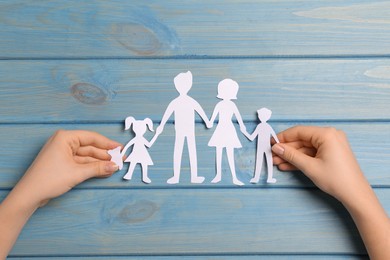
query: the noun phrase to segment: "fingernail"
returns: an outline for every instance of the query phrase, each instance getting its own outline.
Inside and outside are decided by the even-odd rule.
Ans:
[[[281,145],[277,144],[276,144],[272,147],[272,151],[276,154],[281,156],[283,155],[285,150],[284,149]]]
[[[111,162],[107,164],[106,164],[105,168],[106,172],[114,172],[118,170],[119,168],[119,166],[112,162]]]

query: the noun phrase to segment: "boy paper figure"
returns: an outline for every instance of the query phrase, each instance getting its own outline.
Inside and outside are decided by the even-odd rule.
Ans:
[[[167,184],[174,184],[179,183],[182,154],[185,140],[187,140],[187,145],[189,154],[191,177],[191,183],[202,183],[205,177],[197,176],[197,159],[195,135],[195,112],[197,112],[204,121],[208,124],[208,118],[199,103],[187,94],[192,86],[192,73],[188,70],[187,72],[178,74],[174,79],[174,83],[176,88],[179,93],[179,96],[170,102],[164,114],[160,124],[156,130],[156,136],[160,135],[166,123],[172,114],[174,114],[175,135],[174,156],[174,176],[167,180]]]
[[[247,134],[248,139],[252,141],[257,137],[258,138],[257,143],[256,163],[255,168],[255,172],[254,177],[249,181],[252,183],[258,183],[259,181],[264,156],[264,154],[266,158],[267,168],[268,174],[267,183],[276,183],[276,179],[273,176],[273,166],[271,146],[270,142],[271,135],[277,143],[280,143],[273,129],[267,122],[271,117],[272,111],[266,108],[262,108],[257,111],[259,120],[261,121],[251,135]]]
[[[151,147],[157,138],[156,134],[149,143],[143,136],[146,131],[147,127],[148,127],[150,131],[154,131],[153,128],[153,123],[151,119],[147,118],[143,120],[136,120],[132,117],[127,117],[125,121],[125,130],[129,130],[132,124],[135,137],[129,141],[127,145],[122,149],[121,155],[124,156],[127,150],[130,146],[134,146],[133,147],[131,154],[126,158],[125,162],[130,162],[129,168],[127,173],[123,178],[127,180],[131,180],[133,173],[135,167],[137,163],[141,163],[142,173],[142,181],[147,184],[151,182],[147,174],[148,166],[154,164],[147,150],[147,147]]]
[[[241,132],[246,133],[246,129],[241,116],[236,105],[231,99],[237,99],[237,94],[239,87],[238,83],[231,79],[223,79],[218,85],[218,98],[223,99],[215,107],[209,124],[207,124],[207,128],[211,128],[215,119],[219,114],[219,121],[215,131],[212,136],[207,146],[212,146],[216,147],[216,175],[212,182],[213,183],[217,183],[221,181],[221,169],[223,148],[227,149],[226,150],[228,161],[232,175],[233,183],[237,185],[245,185],[241,181],[237,179],[235,170],[234,153],[234,148],[241,148],[242,146],[237,135],[232,119],[233,115],[235,116],[240,126]]]

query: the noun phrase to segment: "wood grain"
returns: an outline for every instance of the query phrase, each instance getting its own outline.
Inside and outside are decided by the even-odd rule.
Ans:
[[[24,230],[14,248],[14,254],[31,256],[36,255],[147,255],[182,254],[186,255],[207,254],[280,254],[329,253],[336,254],[365,253],[364,248],[353,222],[340,204],[321,192],[310,189],[186,189],[122,190],[106,189],[104,190],[76,190],[51,202],[48,206],[37,211]],[[384,199],[390,195],[387,189],[376,190],[380,199]],[[390,205],[387,200],[383,205],[390,211]]]
[[[194,78],[190,95],[196,99],[210,116],[217,102],[217,84],[225,78],[232,78],[241,85],[236,103],[244,119],[257,121],[256,110],[262,107],[270,107],[273,112],[272,120],[281,120],[285,121],[298,120],[390,120],[390,86],[388,76],[390,72],[388,60],[342,59],[318,60],[297,60],[293,59],[267,60],[216,59],[212,60],[151,60],[56,61],[0,61],[0,108],[0,122],[46,122],[121,122],[129,115],[139,118],[149,117],[155,122],[160,120],[169,102],[178,95],[172,80],[179,72],[191,70]]]
[[[361,255],[342,254],[340,255],[320,255],[316,254],[312,255],[308,254],[300,255],[280,255],[274,254],[240,255],[207,255],[204,254],[192,256],[184,255],[175,256],[177,255],[161,256],[154,255],[152,256],[132,256],[128,255],[116,256],[99,256],[99,258],[104,260],[108,259],[113,260],[134,259],[149,260],[147,259],[159,260],[182,259],[186,260],[203,259],[221,260],[228,259],[236,259],[243,260],[247,259],[251,260],[256,259],[286,260],[294,259],[311,260],[311,259],[318,260],[346,260],[359,260],[368,259],[368,257]],[[64,260],[66,259],[70,260],[89,259],[96,259],[96,256],[65,257],[49,257],[39,256],[39,259],[47,260],[54,259]],[[37,257],[10,257],[10,259],[16,259],[30,260],[37,259]]]
[[[133,136],[123,130],[124,117],[151,118],[157,126],[166,107],[177,94],[172,79],[180,72],[191,70],[194,75],[194,85],[190,93],[210,115],[217,101],[217,83],[224,78],[232,78],[241,85],[236,103],[250,132],[257,122],[255,111],[261,107],[269,107],[273,112],[271,124],[277,132],[297,124],[333,126],[346,132],[360,165],[386,210],[390,213],[390,161],[390,67],[389,63],[390,27],[390,2],[362,0],[298,1],[233,0],[193,1],[123,1],[119,0],[63,1],[0,0],[0,141],[0,202],[23,174],[47,138],[57,129],[85,129],[97,131],[124,144]],[[44,208],[38,210],[24,229],[9,259],[289,259],[368,259],[354,223],[340,204],[314,187],[310,181],[299,172],[274,172],[278,182],[272,186],[265,183],[265,170],[258,185],[248,184],[254,169],[255,145],[240,136],[244,148],[235,150],[237,176],[248,185],[239,188],[232,185],[226,157],[223,162],[222,182],[216,185],[209,182],[215,175],[215,151],[206,145],[212,133],[197,119],[196,129],[199,173],[207,178],[202,185],[190,185],[188,155],[184,152],[180,185],[167,185],[166,181],[172,174],[172,157],[174,133],[172,118],[154,146],[149,150],[155,164],[148,170],[153,184],[142,184],[138,166],[130,183],[122,180],[127,167],[110,178],[89,180],[62,197],[52,201]]]
[[[316,56],[331,55],[389,55],[389,14],[390,4],[385,1],[354,0],[338,1],[297,1],[286,0],[277,2],[252,0],[238,2],[234,1],[218,0],[204,2],[194,1],[172,1],[161,3],[161,1],[105,1],[101,0],[87,1],[37,1],[19,0],[10,2],[3,0],[0,4],[0,58],[11,58],[64,57],[68,58],[93,57],[130,57],[213,56],[269,56],[312,55]]]
[[[103,187],[116,188],[143,188],[147,189],[157,187],[187,187],[208,188],[233,186],[229,168],[225,153],[223,157],[223,177],[220,184],[210,184],[215,174],[215,149],[207,146],[213,131],[205,129],[205,127],[198,125],[196,129],[198,158],[198,167],[199,175],[207,177],[205,183],[200,185],[194,185],[190,183],[189,159],[186,148],[184,148],[180,183],[176,185],[170,185],[165,182],[173,175],[173,155],[174,133],[173,125],[168,125],[149,151],[154,163],[148,170],[152,183],[146,186],[141,180],[141,170],[139,164],[135,169],[132,181],[124,181],[122,178],[129,166],[126,162],[123,169],[110,178],[106,179],[94,179],[81,184],[79,188]],[[60,128],[65,129],[85,129],[98,132],[120,142],[124,145],[132,138],[130,132],[123,132],[121,124],[112,124],[104,125],[98,124],[66,125],[56,124],[54,125],[12,125],[0,127],[0,140],[3,140],[0,155],[0,188],[7,189],[11,188],[23,174],[47,138]],[[390,166],[389,158],[390,154],[390,124],[372,123],[367,124],[355,123],[333,123],[332,126],[343,130],[347,133],[350,143],[365,174],[371,184],[376,187],[390,187],[390,177],[388,173]],[[243,188],[268,187],[312,187],[312,183],[300,172],[280,172],[274,166],[275,176],[278,181],[275,185],[267,185],[265,166],[263,168],[260,182],[256,185],[250,184],[249,180],[253,177],[255,161],[255,144],[241,136],[242,149],[236,149],[235,154],[236,169],[238,178],[247,184]],[[277,133],[294,125],[293,123],[276,123],[272,125]],[[253,123],[249,123],[246,128],[250,131],[256,127]],[[151,138],[153,133],[148,133],[146,137]]]

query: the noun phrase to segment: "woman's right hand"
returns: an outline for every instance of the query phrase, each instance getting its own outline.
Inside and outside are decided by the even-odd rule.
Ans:
[[[274,164],[278,165],[280,170],[290,170],[299,169],[306,175],[321,189],[341,201],[350,213],[361,235],[371,259],[390,259],[390,221],[386,212],[380,204],[374,192],[368,182],[365,178],[352,152],[345,134],[341,131],[331,128],[326,128],[311,126],[297,126],[281,132],[278,136],[281,143],[276,144],[272,147],[272,151],[277,155],[274,159]]]
[[[274,163],[281,170],[294,170],[299,169],[306,175],[322,190],[338,199],[342,202],[347,201],[355,194],[359,193],[363,187],[369,185],[364,176],[357,162],[348,142],[346,135],[341,131],[334,128],[327,127],[305,126],[296,126],[277,134],[281,144],[276,144],[271,148],[275,155],[274,159]]]

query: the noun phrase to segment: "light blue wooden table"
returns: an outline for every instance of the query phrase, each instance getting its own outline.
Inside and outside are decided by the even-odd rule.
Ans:
[[[277,132],[297,124],[330,125],[346,131],[362,168],[386,210],[390,213],[390,1],[250,1],[37,1],[0,1],[0,199],[4,198],[24,172],[46,139],[58,128],[94,130],[125,144],[132,137],[122,129],[125,116],[133,116],[139,119],[149,117],[158,124],[169,101],[177,95],[173,83],[173,76],[190,69],[194,76],[194,85],[190,93],[203,107],[209,117],[217,101],[217,83],[224,78],[234,78],[240,85],[237,103],[248,129],[252,131],[257,123],[255,111],[261,107],[270,107],[273,111],[272,125]],[[127,168],[110,178],[90,180],[36,212],[20,236],[9,259],[84,259],[88,258],[111,259],[195,259],[358,259],[367,257],[364,247],[350,216],[337,201],[316,189],[311,182],[300,173],[275,171],[276,184],[266,185],[264,174],[259,185],[248,184],[254,170],[255,146],[240,135],[243,148],[236,150],[236,165],[239,178],[247,184],[243,187],[233,186],[225,157],[223,163],[223,181],[216,185],[210,183],[215,173],[215,150],[206,145],[213,132],[205,128],[198,117],[196,126],[199,173],[207,178],[203,185],[190,184],[188,157],[184,152],[181,184],[172,186],[165,183],[172,175],[172,159],[174,136],[172,120],[150,151],[155,164],[148,170],[153,184],[142,184],[138,166],[131,182],[121,180]]]

